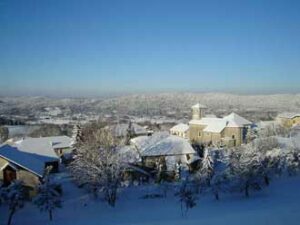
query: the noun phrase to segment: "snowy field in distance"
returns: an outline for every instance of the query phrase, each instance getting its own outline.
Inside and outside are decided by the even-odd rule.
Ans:
[[[200,196],[197,202],[197,206],[189,211],[187,218],[181,216],[180,204],[170,191],[167,198],[153,199],[142,199],[142,195],[153,193],[159,193],[160,189],[153,187],[133,187],[123,190],[115,208],[111,208],[104,202],[100,200],[94,200],[83,190],[78,188],[70,182],[69,177],[64,177],[60,174],[64,189],[63,208],[54,212],[54,221],[50,223],[46,213],[40,213],[36,207],[28,203],[22,210],[17,212],[13,220],[13,225],[39,225],[44,224],[67,225],[164,225],[219,225],[223,224],[234,225],[251,225],[249,224],[262,225],[270,224],[275,225],[294,225],[299,224],[300,218],[300,177],[281,178],[273,182],[270,187],[260,192],[253,193],[248,200],[241,194],[222,196],[219,202],[215,201],[211,195]],[[0,224],[6,224],[7,214],[6,209],[2,206],[0,209]]]

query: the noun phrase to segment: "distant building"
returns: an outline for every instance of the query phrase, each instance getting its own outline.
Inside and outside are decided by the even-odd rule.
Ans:
[[[171,134],[174,135],[184,138],[188,138],[188,134],[189,126],[186,124],[181,123],[179,124],[178,124],[171,128],[170,131]]]
[[[249,121],[235,113],[231,113],[231,114],[222,118],[210,117],[205,117],[205,110],[207,107],[200,104],[195,104],[197,105],[192,106],[192,120],[189,121],[189,140],[205,144],[220,146],[226,146],[230,147],[235,146],[239,146],[244,143],[247,130],[249,126],[253,123]]]
[[[277,117],[277,121],[281,123],[283,126],[287,127],[291,127],[297,125],[299,125],[300,123],[300,113],[290,113],[286,112],[286,113],[279,114]]]

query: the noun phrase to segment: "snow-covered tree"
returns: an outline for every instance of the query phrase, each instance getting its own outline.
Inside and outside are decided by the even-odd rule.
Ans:
[[[267,137],[265,138],[259,138],[255,140],[252,144],[252,148],[255,149],[256,152],[260,153],[261,158],[262,172],[261,170],[266,185],[269,185],[271,176],[275,174],[279,174],[281,169],[281,153],[279,144],[277,139],[273,137]]]
[[[262,154],[250,145],[245,145],[245,146],[232,150],[230,157],[230,172],[231,174],[233,187],[234,187],[244,192],[246,197],[249,197],[249,190],[260,190],[262,187],[263,176],[264,172],[263,173],[262,158]]]
[[[9,215],[7,223],[7,225],[10,225],[13,217],[17,211],[24,207],[25,200],[24,191],[24,187],[22,182],[17,180],[13,182],[12,182],[9,186],[2,189],[2,199],[3,203],[7,205],[9,209]]]
[[[41,211],[45,211],[48,212],[49,216],[49,220],[52,221],[53,217],[53,211],[57,208],[61,208],[62,204],[61,197],[61,193],[58,191],[61,190],[61,186],[59,184],[52,182],[47,178],[46,178],[43,183],[39,186],[38,194],[35,198],[33,202]]]
[[[7,127],[1,126],[0,127],[0,144],[4,142],[8,139],[9,135],[9,129]]]
[[[119,141],[113,138],[112,134],[106,129],[100,129],[90,134],[93,137],[90,137],[88,142],[83,142],[78,148],[78,152],[74,160],[70,166],[71,171],[75,178],[82,184],[86,184],[96,195],[100,192],[104,193],[105,200],[110,204],[108,205],[114,206],[116,201],[118,188],[120,184],[124,168],[120,157],[118,153]]]
[[[217,201],[218,200],[219,200],[221,191],[222,192],[226,192],[229,188],[229,184],[230,180],[229,180],[227,175],[228,161],[228,155],[227,151],[223,150],[215,150],[213,156],[213,175],[210,181],[210,185],[209,189],[212,193]]]
[[[130,143],[130,139],[133,138],[135,133],[133,125],[131,121],[130,119],[126,133],[126,138],[125,143],[128,145]]]
[[[210,154],[209,155],[209,151],[206,147],[206,149],[204,149],[203,156],[200,166],[199,170],[196,172],[195,177],[196,183],[197,181],[198,188],[200,188],[200,190],[204,190],[202,189],[210,186],[210,183],[213,176],[214,170],[213,160]]]
[[[289,136],[291,131],[290,128],[288,128],[280,124],[272,124],[267,126],[259,132],[259,136],[262,137],[267,137],[276,136],[287,137]]]
[[[285,154],[285,165],[286,171],[287,171],[289,175],[294,175],[298,173],[300,169],[300,150],[294,146],[290,146],[287,150]]]

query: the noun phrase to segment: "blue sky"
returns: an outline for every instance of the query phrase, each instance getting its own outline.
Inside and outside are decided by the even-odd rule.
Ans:
[[[18,0],[0,0],[0,95],[99,95],[106,93],[173,91],[210,91],[252,93],[300,92],[300,1],[274,0],[235,0],[218,1],[184,0],[109,0],[105,1],[73,0]]]

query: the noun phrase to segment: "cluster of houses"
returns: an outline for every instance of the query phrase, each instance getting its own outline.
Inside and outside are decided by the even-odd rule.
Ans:
[[[192,118],[188,124],[179,124],[171,128],[169,132],[158,132],[152,133],[137,124],[132,123],[128,124],[118,124],[111,127],[111,131],[116,137],[125,136],[131,131],[130,142],[124,147],[120,148],[119,153],[122,159],[123,163],[127,165],[127,170],[129,179],[135,179],[136,174],[146,177],[158,171],[167,171],[169,175],[174,177],[179,167],[185,168],[189,170],[193,169],[201,159],[197,148],[195,148],[195,144],[200,144],[205,146],[222,147],[233,147],[242,145],[245,141],[246,135],[253,123],[235,113],[219,118],[205,114],[206,107],[200,104],[197,104],[192,107]],[[74,135],[71,137],[63,136],[32,138],[26,138],[15,141],[7,141],[4,145],[0,146],[0,182],[6,185],[10,184],[15,179],[22,180],[27,189],[30,196],[35,194],[38,185],[45,173],[45,168],[51,166],[52,172],[58,172],[61,162],[67,158],[73,151],[78,136]],[[283,114],[278,116],[278,121],[287,126],[292,126],[300,123],[300,114]],[[80,132],[80,128],[75,126],[76,135]]]
[[[51,172],[59,172],[59,166],[64,156],[68,155],[73,151],[74,147],[73,148],[74,141],[72,138],[65,136],[52,136],[54,137],[27,138],[16,141],[8,140],[4,145],[0,146],[0,181],[5,185],[9,185],[14,180],[21,180],[28,191],[28,195],[31,196],[36,193],[38,185],[43,177],[46,170],[46,168],[51,168]]]

